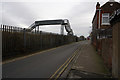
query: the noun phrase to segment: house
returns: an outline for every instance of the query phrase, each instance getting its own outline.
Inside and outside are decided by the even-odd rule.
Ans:
[[[95,47],[97,51],[97,53],[101,55],[103,58],[104,62],[107,66],[110,71],[112,70],[112,61],[113,45],[112,30],[113,30],[109,20],[110,20],[110,16],[114,13],[114,11],[118,10],[120,7],[120,3],[113,0],[110,0],[101,6],[100,5],[99,1],[98,3],[97,1],[95,14],[92,21],[92,32],[91,39],[92,43]]]
[[[113,0],[109,0],[109,1],[104,4],[105,5],[100,6],[100,3],[98,2],[97,1],[95,14],[92,21],[92,43],[96,46],[97,45],[96,42],[97,38],[100,38],[98,37],[100,36],[95,33],[99,30],[103,30],[107,29],[111,27],[109,20],[109,18],[115,10],[119,9],[120,7],[120,3]]]

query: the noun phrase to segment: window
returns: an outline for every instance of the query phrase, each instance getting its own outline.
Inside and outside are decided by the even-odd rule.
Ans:
[[[109,20],[109,13],[103,13],[102,16],[102,25],[110,25]]]

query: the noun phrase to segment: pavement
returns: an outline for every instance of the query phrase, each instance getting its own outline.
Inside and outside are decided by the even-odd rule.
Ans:
[[[85,40],[87,41],[81,41],[80,46],[81,44],[81,48],[77,55],[75,60],[74,61],[70,71],[68,75],[68,78],[110,78],[111,76],[111,75],[104,64],[102,57],[99,55],[97,53],[95,49],[92,45],[90,40]]]

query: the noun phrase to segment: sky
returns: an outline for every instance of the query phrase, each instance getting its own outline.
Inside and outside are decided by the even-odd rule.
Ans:
[[[94,16],[95,12],[96,4],[97,2],[100,2],[101,5],[110,0],[2,0],[0,3],[0,24],[3,24],[13,26],[26,28],[30,26],[33,22],[42,20],[46,20],[63,19],[68,19],[70,23],[72,29],[74,33],[74,35],[77,35],[78,37],[82,35],[86,37],[90,34],[92,27],[91,29],[92,24],[92,20]],[[49,25],[44,26],[40,26],[40,29],[43,31],[55,33],[60,33],[60,29],[61,25]],[[64,31],[66,35],[66,31],[64,29]],[[116,1],[120,1],[120,0],[116,0]]]

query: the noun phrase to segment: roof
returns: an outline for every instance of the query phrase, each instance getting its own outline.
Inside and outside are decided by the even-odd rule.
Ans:
[[[120,9],[118,9],[118,10],[114,12],[110,18],[110,22],[112,26],[113,25],[118,22],[120,22]]]
[[[103,5],[101,7],[102,10],[108,12],[112,13],[116,10],[120,8],[120,3],[116,2],[108,2]]]
[[[118,2],[114,2],[116,1],[112,2],[109,1],[107,2],[103,5],[100,7],[103,11],[109,12],[112,13],[116,10],[120,8],[120,3]],[[92,24],[96,15],[96,11],[95,14],[93,18],[92,22]]]

